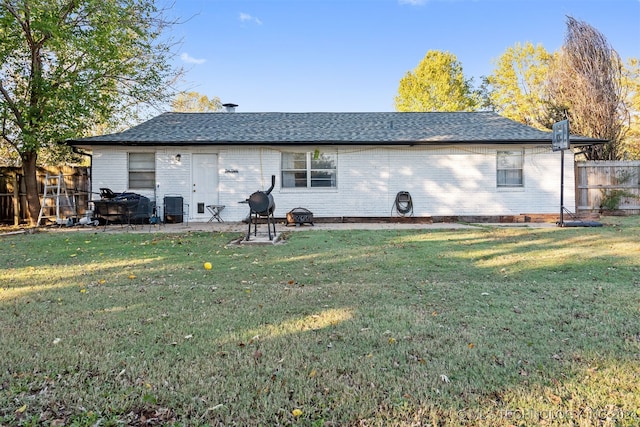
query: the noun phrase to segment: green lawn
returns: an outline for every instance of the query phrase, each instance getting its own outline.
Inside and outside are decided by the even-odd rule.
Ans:
[[[229,243],[239,236],[232,233],[190,233],[182,235],[147,233],[49,232],[0,238],[0,425],[102,426],[117,425],[217,425],[384,426],[435,425],[504,426],[517,425],[634,426],[640,423],[640,217],[604,218],[605,228],[480,228],[451,230],[299,231],[289,233],[285,245],[240,247]],[[204,270],[203,262],[212,262],[212,270]]]

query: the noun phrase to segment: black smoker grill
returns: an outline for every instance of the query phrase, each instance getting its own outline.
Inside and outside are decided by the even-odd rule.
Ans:
[[[274,216],[275,204],[273,197],[271,193],[275,185],[275,175],[272,175],[272,182],[269,189],[265,191],[256,191],[246,200],[250,207],[248,232],[245,240],[250,241],[251,227],[253,221],[254,227],[254,236],[257,236],[257,225],[260,217],[266,217],[268,230],[269,240],[272,240],[276,233]],[[273,234],[272,236],[271,229],[273,226]]]

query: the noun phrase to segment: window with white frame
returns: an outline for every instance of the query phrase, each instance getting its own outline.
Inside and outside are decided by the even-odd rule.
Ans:
[[[521,149],[518,151],[497,151],[497,187],[524,187],[523,176],[524,153]]]
[[[282,178],[281,177],[282,188],[337,188],[337,154],[333,153],[324,153],[317,151],[311,152],[299,152],[295,153],[283,152],[282,155],[281,172]]]
[[[153,189],[155,186],[155,153],[128,153],[128,164],[129,186],[130,189]]]

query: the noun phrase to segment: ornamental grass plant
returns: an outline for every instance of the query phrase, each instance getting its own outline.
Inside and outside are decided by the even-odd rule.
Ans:
[[[0,238],[0,425],[16,426],[171,425],[200,426],[294,425],[305,426],[537,426],[631,426],[640,424],[640,217],[604,218],[604,228],[477,227],[466,229],[299,231],[285,235],[285,243],[272,246],[242,246],[233,244],[238,234],[195,232],[183,234],[148,233],[48,232]]]

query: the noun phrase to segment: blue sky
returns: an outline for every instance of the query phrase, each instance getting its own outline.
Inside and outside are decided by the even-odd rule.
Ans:
[[[465,76],[479,83],[480,77],[491,73],[496,59],[509,47],[518,42],[540,43],[549,51],[555,51],[563,44],[567,14],[598,28],[623,58],[640,57],[640,0],[175,0],[168,14],[185,22],[172,28],[172,36],[180,41],[175,62],[187,70],[181,89],[197,91],[210,97],[218,96],[223,103],[237,103],[239,112],[353,112],[394,111],[393,100],[403,75],[417,66],[428,50],[442,50],[455,54],[462,65]]]

